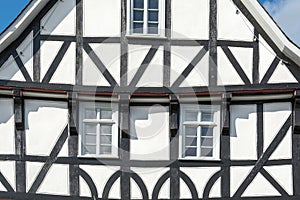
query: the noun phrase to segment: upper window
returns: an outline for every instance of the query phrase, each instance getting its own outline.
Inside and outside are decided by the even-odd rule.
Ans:
[[[140,34],[145,35],[143,34],[152,35],[163,35],[164,33],[164,1],[162,0],[131,0],[131,5],[130,3],[131,8],[130,21],[130,34]]]
[[[80,129],[80,149],[81,155],[88,155],[110,157],[116,157],[118,154],[118,120],[117,105],[101,103],[96,104],[82,103],[80,109],[80,120],[81,124]]]
[[[219,147],[220,133],[220,129],[219,122],[220,124],[219,116],[220,114],[218,106],[214,106],[188,105],[181,105],[181,126],[180,130],[181,134],[181,152],[182,158],[188,158],[219,159]]]

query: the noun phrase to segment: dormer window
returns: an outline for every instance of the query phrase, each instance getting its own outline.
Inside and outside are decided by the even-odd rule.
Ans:
[[[163,36],[164,34],[164,1],[162,0],[131,0],[130,7],[130,34],[133,35],[146,35]]]

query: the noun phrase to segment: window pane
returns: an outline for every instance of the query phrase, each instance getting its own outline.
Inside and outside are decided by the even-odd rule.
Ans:
[[[197,154],[197,148],[186,148],[185,155],[186,156],[196,156]]]
[[[134,6],[133,4],[134,8],[144,8],[144,0],[134,0]]]
[[[111,145],[112,143],[112,137],[110,136],[104,135],[100,135],[100,144],[103,145],[101,144],[106,144]]]
[[[213,113],[207,112],[202,112],[201,115],[201,121],[211,121],[212,123],[213,119]]]
[[[100,154],[111,154],[112,150],[111,151],[111,146],[101,146],[100,149]]]
[[[185,134],[188,136],[197,136],[197,127],[185,127]]]
[[[96,133],[96,129],[97,125],[92,124],[88,124],[86,123],[84,127],[85,127],[85,131],[83,132],[88,133]]]
[[[143,33],[143,23],[133,23],[133,33]]]
[[[112,119],[112,111],[108,110],[101,110],[100,113],[100,118],[103,119]]]
[[[100,130],[100,134],[103,134],[101,135],[106,134],[107,134],[111,135],[112,133],[112,126],[108,125],[101,125]]]
[[[85,138],[85,145],[90,145],[91,144],[96,145],[96,135],[86,135]]]
[[[158,34],[158,24],[156,23],[148,23],[148,33],[151,34]]]
[[[213,149],[209,148],[201,148],[201,156],[204,157],[212,157],[213,155]]]
[[[198,114],[198,112],[186,112],[185,121],[199,121],[197,120]]]
[[[158,11],[148,11],[148,21],[151,21],[158,22]]]
[[[213,147],[213,138],[201,138],[201,146],[212,147]]]
[[[136,21],[143,21],[143,19],[144,11],[134,11],[133,14],[133,20]]]
[[[86,109],[85,112],[85,119],[96,119],[96,110],[94,109]]]
[[[201,127],[201,136],[213,136],[213,128]]]
[[[186,137],[185,140],[185,146],[195,146],[196,148],[197,144],[197,138],[195,137]]]
[[[148,0],[148,5],[149,9],[158,9],[158,0]]]
[[[83,154],[96,154],[96,146],[92,145],[94,146],[83,145]]]

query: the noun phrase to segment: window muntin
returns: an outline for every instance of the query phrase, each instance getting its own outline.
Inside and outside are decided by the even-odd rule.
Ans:
[[[118,154],[118,122],[117,105],[100,103],[96,104],[82,103],[80,110],[80,126],[80,151],[80,155],[88,155],[108,157],[116,157]]]
[[[164,1],[162,0],[131,0],[130,29],[130,34],[139,35],[139,34],[156,35],[162,35],[163,33],[164,32],[160,31],[164,29]]]
[[[181,157],[183,158],[218,159],[219,157],[219,140],[220,136],[219,125],[219,110],[218,106],[190,105],[181,105],[181,124],[180,128],[181,146]]]

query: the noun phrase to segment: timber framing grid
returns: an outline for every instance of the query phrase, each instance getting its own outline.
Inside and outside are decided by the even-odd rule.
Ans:
[[[261,34],[274,50],[278,56],[287,63],[288,69],[298,82],[300,81],[300,66],[280,51],[271,39],[243,4],[238,0],[234,0],[235,4],[255,27],[255,41],[244,41],[220,40],[217,37],[217,0],[210,0],[209,40],[188,40],[172,39],[170,30],[172,22],[172,7],[171,0],[166,0],[166,37],[155,40],[141,37],[127,37],[127,0],[121,0],[121,32],[120,37],[83,37],[83,0],[76,0],[76,34],[73,36],[40,34],[41,20],[54,5],[58,1],[52,0],[44,7],[18,38],[9,45],[0,55],[0,67],[12,54],[26,82],[22,82],[6,80],[0,80],[0,97],[13,98],[15,122],[15,154],[0,154],[0,161],[16,161],[16,184],[15,188],[8,182],[0,170],[0,182],[8,192],[0,192],[0,198],[11,199],[24,199],[47,200],[55,199],[62,200],[109,199],[109,193],[114,183],[119,179],[121,184],[121,199],[131,199],[131,180],[135,181],[141,192],[143,199],[159,199],[159,193],[165,182],[170,179],[170,199],[180,199],[180,179],[186,184],[191,194],[192,199],[271,199],[277,200],[300,199],[300,83],[289,83],[267,84],[281,60],[277,56],[272,62],[263,78],[259,80],[259,45],[258,40]],[[179,159],[179,138],[180,98],[191,93],[195,94],[199,99],[217,95],[222,99],[215,102],[205,101],[200,104],[215,104],[221,106],[221,132],[220,161],[207,161],[203,160],[193,161]],[[78,153],[78,142],[79,106],[80,100],[78,96],[89,93],[101,97],[117,96],[119,109],[119,159],[101,159],[77,157]],[[137,96],[147,98],[167,97],[169,102],[160,104],[169,108],[169,123],[170,159],[159,161],[153,160],[143,161],[130,159],[130,106],[136,105],[129,100]],[[63,130],[49,156],[34,156],[26,154],[25,116],[24,112],[25,108],[24,101],[29,99],[63,102],[68,104],[68,124]],[[255,104],[257,121],[257,159],[251,160],[231,160],[230,149],[230,105]],[[287,119],[268,148],[264,151],[263,146],[264,140],[263,117],[264,103],[289,102],[293,105],[293,112]],[[43,194],[37,194],[38,190],[53,164],[65,164],[69,166],[69,186],[70,196]],[[120,44],[121,57],[120,62],[120,84],[116,81],[105,65],[90,46],[94,43]],[[50,84],[51,80],[72,42],[76,43],[76,86],[69,84]],[[172,46],[202,46],[200,50],[176,80],[171,85],[171,52]],[[138,82],[146,71],[157,52],[159,47],[163,47],[163,87],[138,87]],[[232,65],[244,84],[233,86],[218,86],[218,46],[222,50]],[[209,54],[209,86],[199,87],[179,87],[206,54]],[[99,166],[104,165],[121,167],[107,181],[102,194],[102,198],[98,198],[99,192],[93,180],[86,171],[79,167],[83,165]],[[204,188],[203,197],[199,198],[199,194],[191,178],[180,168],[215,167],[221,168],[209,180]],[[250,184],[260,172],[282,196],[241,197]],[[101,86],[93,87],[83,85],[83,53],[86,53],[110,85],[106,87]],[[293,195],[289,195],[286,191],[263,167],[278,165],[292,165],[293,173]],[[151,46],[137,72],[129,83],[127,75],[128,67],[128,46],[132,44],[147,45]],[[63,43],[45,75],[41,77],[40,47],[43,41],[59,41]],[[22,61],[18,56],[16,49],[32,30],[35,37],[33,43],[33,78],[31,78]],[[132,170],[133,167],[152,168],[167,167],[168,171],[159,178],[152,192],[148,190],[141,177]],[[253,57],[252,76],[250,80],[229,47],[253,49]],[[276,149],[291,127],[293,131],[292,138],[292,159],[270,160],[271,155]],[[252,166],[251,171],[240,185],[235,193],[231,196],[230,185],[230,168],[235,166]],[[26,161],[44,163],[31,187],[26,190]],[[209,195],[214,185],[220,178],[221,182],[221,198],[210,198]],[[90,190],[92,198],[80,196],[80,177],[86,182]],[[68,141],[68,157],[57,157],[63,146]],[[236,101],[235,98],[249,96],[255,95],[258,99]]]

